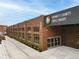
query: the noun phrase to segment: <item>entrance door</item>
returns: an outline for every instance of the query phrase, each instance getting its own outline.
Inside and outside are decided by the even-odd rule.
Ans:
[[[57,36],[53,37],[49,37],[48,40],[48,47],[56,47],[61,45],[61,37],[60,36]]]

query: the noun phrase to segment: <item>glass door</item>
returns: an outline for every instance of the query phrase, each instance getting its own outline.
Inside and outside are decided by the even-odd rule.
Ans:
[[[54,36],[56,37],[52,37],[48,38],[48,47],[54,47],[62,45],[61,44],[61,37],[59,36]]]

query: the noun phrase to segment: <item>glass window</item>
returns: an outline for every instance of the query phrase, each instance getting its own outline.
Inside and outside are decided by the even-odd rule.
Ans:
[[[50,43],[50,39],[48,39],[48,43]]]
[[[22,31],[24,31],[24,28],[22,28]]]
[[[35,43],[39,43],[39,34],[34,34],[34,41]]]
[[[55,37],[48,39],[48,47],[57,46],[61,45],[61,40],[60,42],[61,38],[58,36],[57,38],[55,35]]]
[[[31,31],[31,27],[27,27],[27,31]]]
[[[52,43],[52,46],[54,46],[54,43]]]
[[[39,27],[33,27],[33,31],[35,32],[39,32]]]
[[[27,34],[27,39],[30,40],[31,40],[31,34]]]
[[[24,38],[24,33],[22,33],[22,37]]]
[[[50,44],[48,44],[48,47],[50,47]]]
[[[60,38],[58,38],[58,43],[60,40]]]
[[[51,41],[53,42],[54,40],[52,37]]]

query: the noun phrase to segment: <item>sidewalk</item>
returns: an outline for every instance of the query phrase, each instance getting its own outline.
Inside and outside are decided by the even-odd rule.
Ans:
[[[7,40],[14,44],[25,52],[29,54],[28,55],[32,56],[36,56],[37,55],[41,53],[36,50],[20,42],[15,40],[12,38],[6,37]]]
[[[10,38],[6,36],[6,40],[4,41],[4,45],[5,45],[7,50],[8,50],[10,58],[11,59],[79,59],[79,49],[72,48],[70,47],[62,46],[54,48],[52,48],[43,52],[38,52],[38,51],[34,49],[29,47],[29,46],[23,44],[18,41],[17,41],[12,38]]]
[[[79,49],[71,48],[72,47],[60,46],[62,47],[58,47],[56,48],[50,49],[41,53],[42,55],[49,56],[50,59],[53,59],[53,56],[57,58],[55,59],[79,59]]]
[[[6,40],[4,44],[8,44],[6,46],[9,52],[10,49],[10,48],[15,49],[18,49],[29,57],[29,59],[48,59],[46,57],[41,55],[41,52],[39,52],[36,50],[25,45],[21,43],[20,42],[6,36]],[[12,50],[11,52],[10,50],[10,53],[16,52],[16,50]],[[10,54],[10,55],[14,56],[17,55],[15,56],[19,55],[15,53],[14,55]],[[15,45],[16,48],[14,48]],[[23,55],[20,53],[19,53],[19,54]],[[25,58],[20,58],[23,59]],[[17,59],[19,59],[18,57]],[[14,46],[13,47],[13,45],[14,45]],[[18,51],[19,50],[17,50],[17,51]],[[14,59],[15,59],[15,58],[14,57]]]
[[[9,56],[3,44],[0,44],[0,59],[9,59]]]
[[[4,47],[5,45],[6,51],[9,53],[6,55],[9,55],[9,58],[12,59],[30,59],[30,57],[25,54],[12,43],[7,40],[5,40],[4,42],[3,40]],[[3,54],[4,54],[4,53],[3,52]]]

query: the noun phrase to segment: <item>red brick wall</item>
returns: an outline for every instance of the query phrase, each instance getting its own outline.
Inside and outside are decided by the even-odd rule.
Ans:
[[[42,23],[44,19],[44,16],[40,16],[31,20],[26,21],[26,30],[27,32],[27,27],[39,27],[40,31],[39,29],[39,38],[40,36],[39,43],[39,47],[42,48],[43,48],[42,45],[42,41],[43,41],[42,36],[41,32],[42,34],[41,29],[42,31],[41,26],[44,24]],[[30,33],[33,35],[35,33]]]
[[[8,26],[0,25],[0,32],[1,32],[5,33],[6,31],[6,27]]]

